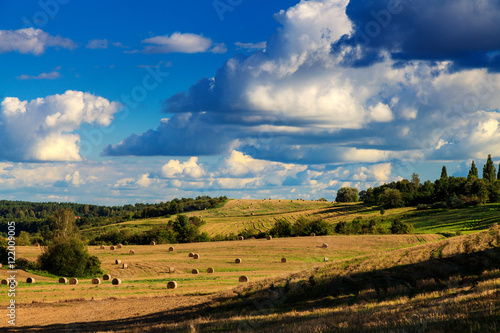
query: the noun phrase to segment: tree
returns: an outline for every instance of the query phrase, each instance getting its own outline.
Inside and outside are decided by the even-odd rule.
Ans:
[[[472,181],[478,178],[478,170],[475,164],[475,161],[472,161],[471,168],[468,175],[467,179],[471,181]]]
[[[350,187],[343,187],[338,190],[336,200],[338,202],[358,202],[358,189]]]
[[[496,178],[496,169],[492,160],[491,155],[489,153],[487,161],[483,168],[483,179],[489,182],[489,183],[493,183]]]
[[[497,178],[499,181],[500,179],[500,162],[499,164]]]
[[[70,208],[66,208],[57,211],[49,217],[48,222],[54,238],[59,237],[77,237],[78,239],[79,233],[78,226],[76,225],[74,212]]]
[[[103,273],[100,267],[101,262],[98,258],[89,254],[83,242],[75,237],[70,237],[62,236],[54,239],[44,252],[38,259],[42,269],[59,276],[76,277],[84,277]]]
[[[403,205],[403,201],[402,196],[400,191],[396,189],[386,188],[383,194],[381,194],[380,199],[380,203],[384,206],[388,208],[395,207],[400,207]]]
[[[443,166],[442,169],[440,179],[443,180],[448,178],[446,166]]]
[[[488,189],[483,179],[478,179],[473,183],[472,188],[472,192],[479,200],[482,204],[486,203],[488,199]]]
[[[415,191],[417,191],[419,189],[420,185],[420,179],[418,174],[414,173],[413,173],[411,178],[411,182],[413,185]]]

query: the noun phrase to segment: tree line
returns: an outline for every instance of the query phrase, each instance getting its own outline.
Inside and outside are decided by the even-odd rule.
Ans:
[[[48,218],[58,211],[66,209],[72,210],[77,217],[76,223],[80,229],[106,225],[130,220],[137,219],[168,216],[192,211],[201,210],[219,207],[227,201],[227,196],[221,196],[212,198],[208,196],[199,196],[195,198],[190,198],[174,199],[170,201],[153,204],[139,203],[132,205],[129,204],[121,206],[106,206],[72,203],[43,202],[39,203],[32,202],[0,200],[0,230],[6,230],[6,224],[11,221],[15,221],[18,234],[22,231],[33,233],[43,230],[46,226],[48,222]]]
[[[417,173],[413,173],[411,180],[404,179],[364,190],[360,192],[355,188],[345,187],[338,190],[336,202],[355,202],[359,200],[370,205],[378,205],[388,208],[411,206],[442,208],[457,208],[465,206],[500,202],[500,163],[498,173],[490,155],[488,155],[487,162],[483,167],[481,179],[477,167],[473,160],[467,177],[460,177],[448,176],[446,166],[442,167],[440,178],[432,182],[428,180],[422,184]]]

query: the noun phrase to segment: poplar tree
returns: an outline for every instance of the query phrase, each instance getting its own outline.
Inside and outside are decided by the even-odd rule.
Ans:
[[[472,161],[471,168],[468,175],[468,180],[473,180],[478,178],[478,170],[475,164],[475,161]]]
[[[491,155],[489,153],[487,161],[483,168],[483,179],[488,181],[489,183],[493,183],[495,180],[497,175],[496,173],[496,169],[492,160]]]

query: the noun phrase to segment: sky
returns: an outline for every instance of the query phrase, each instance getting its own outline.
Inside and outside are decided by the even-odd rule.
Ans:
[[[240,0],[188,1],[99,1],[53,0],[28,1],[0,0],[0,200],[57,201],[114,205],[166,201],[175,198],[204,195],[237,198],[335,199],[338,188],[351,185],[361,190],[420,174],[421,181],[438,179],[442,165],[447,165],[449,175],[466,176],[472,160],[481,168],[490,153],[497,166],[500,161],[500,3],[495,0],[354,0],[250,1]]]

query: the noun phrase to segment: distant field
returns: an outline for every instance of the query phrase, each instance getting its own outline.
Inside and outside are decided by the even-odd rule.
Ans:
[[[222,207],[217,209],[187,213],[184,215],[201,217],[206,223],[201,229],[211,236],[232,234],[237,234],[244,231],[251,231],[264,232],[270,229],[278,219],[284,219],[292,223],[302,216],[313,219],[320,218],[332,223],[349,222],[358,217],[368,220],[373,218],[383,220],[382,226],[389,227],[393,218],[397,217],[414,225],[416,233],[437,233],[454,232],[470,233],[486,229],[494,223],[500,222],[500,204],[490,204],[460,209],[436,209],[419,211],[414,207],[409,207],[386,210],[384,215],[380,214],[379,207],[368,207],[360,203],[349,203],[345,204],[325,202],[290,200],[231,200]],[[100,233],[111,230],[122,230],[127,229],[133,232],[142,232],[150,229],[155,225],[166,224],[176,216],[169,218],[158,218],[135,220],[124,222],[103,227],[92,228],[84,230],[82,234]]]

